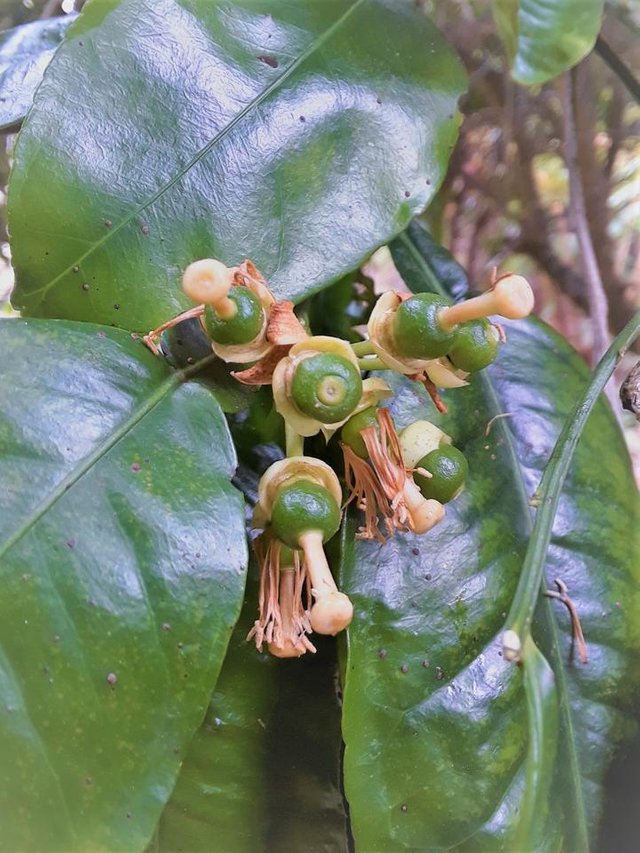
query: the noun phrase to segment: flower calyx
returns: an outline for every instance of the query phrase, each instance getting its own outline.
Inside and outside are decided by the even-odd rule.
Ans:
[[[300,551],[313,603],[308,613],[308,625],[314,632],[326,634],[335,634],[347,627],[353,617],[353,608],[347,596],[338,590],[327,562],[323,546],[337,531],[341,518],[340,506],[342,495],[340,484],[334,472],[326,463],[312,457],[296,456],[273,463],[260,480],[257,517],[265,524],[268,534],[294,551]],[[260,625],[269,620],[261,613]],[[269,571],[269,566],[263,563],[261,572]],[[301,610],[296,603],[293,611],[298,614]]]
[[[189,298],[204,305],[201,322],[212,343],[212,348],[216,355],[226,362],[246,363],[258,360],[268,352],[272,345],[267,338],[268,318],[275,300],[268,288],[264,279],[252,263],[246,260],[237,267],[228,267],[216,259],[206,258],[191,263],[184,272],[182,280],[183,290]]]
[[[463,387],[466,383],[467,372],[458,370],[445,356],[431,357],[419,357],[403,354],[404,348],[398,345],[396,336],[397,314],[399,309],[411,301],[414,297],[407,299],[401,294],[389,291],[379,298],[371,314],[367,328],[369,339],[378,356],[394,371],[408,376],[425,375],[438,387],[447,388]]]
[[[289,425],[300,435],[306,437],[314,435],[323,430],[334,431],[346,421],[362,400],[363,384],[357,358],[347,342],[328,336],[311,336],[293,345],[287,356],[278,363],[274,371],[272,383],[275,407]]]

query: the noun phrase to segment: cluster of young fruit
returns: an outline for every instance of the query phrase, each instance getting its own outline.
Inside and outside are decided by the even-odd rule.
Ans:
[[[242,383],[272,386],[274,406],[285,421],[286,457],[270,466],[261,479],[253,524],[262,533],[253,541],[260,564],[259,616],[250,634],[260,650],[265,642],[270,652],[278,657],[295,657],[315,649],[308,635],[314,632],[334,635],[350,624],[354,612],[349,598],[338,590],[324,552],[324,544],[338,531],[344,507],[352,502],[365,516],[357,536],[383,541],[400,530],[424,534],[444,519],[444,506],[463,490],[468,462],[446,434],[429,421],[417,421],[398,434],[389,410],[381,403],[393,394],[385,381],[369,374],[381,370],[391,370],[423,383],[437,406],[444,409],[436,389],[465,386],[468,375],[489,365],[496,357],[503,332],[486,318],[493,314],[515,319],[527,316],[533,307],[533,293],[522,276],[502,275],[487,293],[453,306],[437,295],[386,292],[377,301],[369,319],[366,339],[354,345],[335,337],[310,335],[295,315],[293,303],[275,300],[262,276],[249,260],[232,269],[211,258],[190,264],[183,275],[183,290],[198,306],[151,332],[144,340],[155,353],[159,332],[185,318],[198,316],[215,352],[223,361],[248,366],[231,374]],[[338,476],[327,463],[304,453],[304,439],[322,433],[327,441],[338,432],[343,453],[346,500]]]

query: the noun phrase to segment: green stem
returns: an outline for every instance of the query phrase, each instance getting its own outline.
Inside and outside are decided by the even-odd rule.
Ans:
[[[388,370],[389,366],[380,358],[359,358],[358,361],[360,370],[364,371],[375,370]]]
[[[366,340],[350,344],[352,349],[356,356],[362,356],[371,355],[375,354],[375,349],[372,344],[369,340]]]
[[[552,528],[562,489],[575,449],[589,415],[623,354],[640,333],[640,310],[618,335],[600,361],[582,397],[577,403],[565,422],[545,470],[537,493],[539,505],[529,542],[518,586],[505,624],[504,653],[507,659],[517,662],[520,658],[520,650],[529,634],[534,611],[538,601]]]
[[[286,455],[287,457],[300,456],[304,456],[304,438],[295,431],[285,420],[285,433]]]

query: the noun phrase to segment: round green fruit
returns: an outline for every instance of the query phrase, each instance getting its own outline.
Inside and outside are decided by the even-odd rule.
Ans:
[[[369,407],[350,418],[342,428],[341,433],[341,438],[344,444],[348,445],[361,459],[368,459],[368,452],[361,434],[362,430],[369,427],[375,427],[378,425],[377,416],[377,411],[375,407]]]
[[[264,310],[261,302],[257,295],[247,287],[239,286],[230,289],[229,298],[235,305],[237,309],[235,315],[229,319],[223,319],[217,315],[214,309],[208,304],[205,308],[204,320],[205,328],[211,339],[217,343],[224,345],[238,345],[247,344],[255,339],[259,335],[264,323]]]
[[[362,393],[362,381],[359,369],[344,357],[331,353],[320,353],[301,360],[296,367],[291,384],[291,396],[296,407],[304,414],[324,424],[338,423],[348,417],[360,401]]]
[[[335,534],[340,524],[341,516],[340,508],[334,498],[326,488],[309,480],[302,479],[281,488],[273,504],[271,519],[273,531],[279,540],[289,547],[295,549],[300,547],[300,537],[311,531],[321,531],[324,543]]]
[[[447,301],[433,294],[422,293],[413,296],[399,306],[394,316],[393,335],[396,352],[400,357],[422,359],[432,359],[446,355],[456,341],[456,331],[444,329],[438,319],[439,312],[448,305]]]
[[[498,353],[499,337],[497,329],[486,319],[479,319],[466,322],[458,327],[455,342],[447,355],[456,368],[470,373],[478,371],[486,367],[496,359]]]
[[[447,503],[453,499],[462,491],[468,471],[468,464],[462,452],[453,446],[445,446],[432,451],[422,458],[415,467],[424,469],[432,474],[431,478],[415,473],[414,479],[424,497],[428,499],[434,499],[443,504]]]

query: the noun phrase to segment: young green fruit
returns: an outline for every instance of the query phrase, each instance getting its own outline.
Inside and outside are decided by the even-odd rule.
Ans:
[[[432,477],[427,477],[418,473],[414,473],[414,479],[424,497],[436,500],[442,504],[449,502],[462,491],[468,471],[468,464],[462,452],[453,446],[442,446],[424,456],[418,463],[416,467],[421,468],[431,473]]]
[[[279,540],[289,547],[295,549],[300,547],[302,536],[311,531],[322,533],[322,541],[325,542],[335,534],[339,527],[341,516],[340,508],[335,499],[326,488],[309,480],[298,479],[290,484],[286,484],[281,487],[273,504],[271,522],[274,533]]]
[[[403,358],[433,359],[446,355],[454,344],[456,337],[455,331],[444,327],[439,318],[439,313],[448,306],[447,301],[435,294],[421,293],[413,296],[399,305],[394,317],[393,334],[396,352]]]
[[[369,407],[350,418],[342,428],[341,433],[342,442],[350,447],[359,458],[364,459],[368,459],[368,452],[361,434],[363,429],[371,427],[377,427],[378,423],[377,418],[377,411],[375,407]]]
[[[323,352],[301,360],[295,369],[291,384],[291,396],[295,405],[303,414],[324,424],[340,423],[355,409],[361,398],[363,385],[359,370],[344,357],[330,352]]]
[[[205,328],[211,339],[217,343],[227,345],[237,345],[246,344],[255,339],[261,332],[264,322],[264,309],[258,296],[247,287],[239,286],[231,289],[228,299],[235,307],[235,312],[232,316],[222,317],[208,304],[205,309],[204,320]]]
[[[478,371],[486,367],[494,361],[498,353],[499,336],[496,328],[487,319],[479,319],[466,322],[458,327],[456,339],[447,356],[455,367],[470,373]]]

